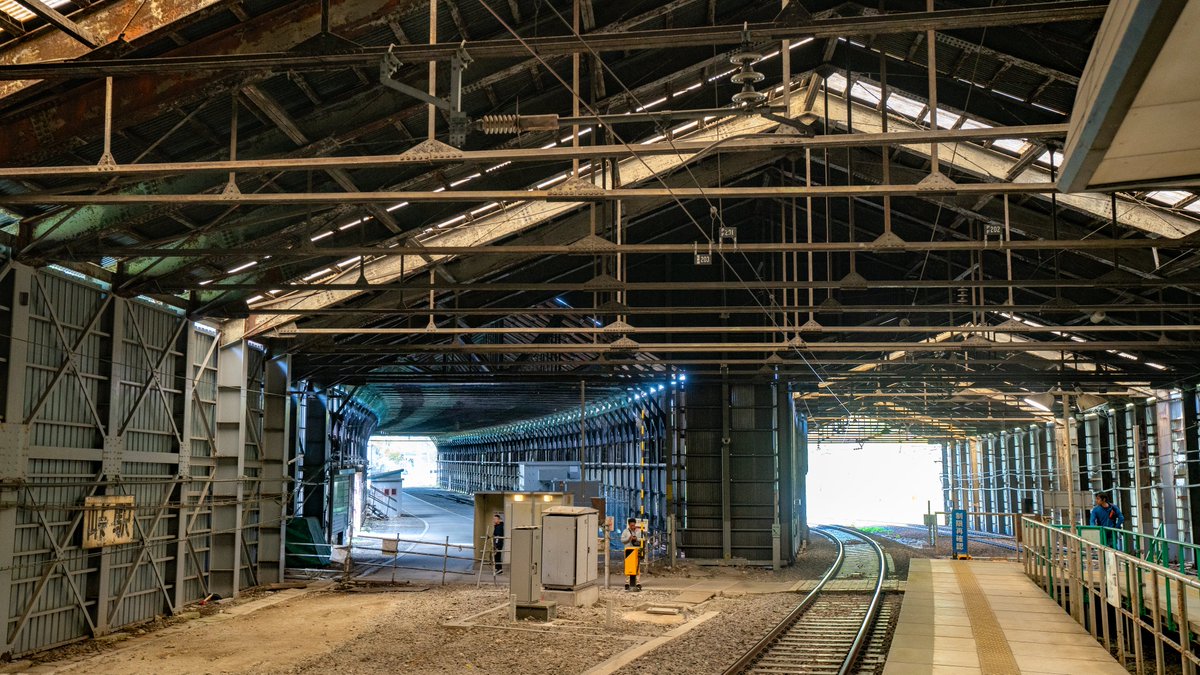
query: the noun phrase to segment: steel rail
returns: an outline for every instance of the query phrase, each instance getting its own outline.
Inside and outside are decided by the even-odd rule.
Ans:
[[[552,201],[574,203],[621,200],[658,199],[716,199],[887,196],[897,197],[912,196],[1043,194],[1058,191],[1052,182],[996,183],[856,185],[819,186],[704,187],[650,188],[602,188],[589,184],[581,189],[485,190],[328,192],[294,193],[245,193],[234,191],[194,194],[65,194],[49,192],[34,192],[0,196],[0,205],[111,205],[134,204],[213,205],[376,204],[394,205],[403,202],[489,202]]]
[[[808,609],[824,587],[840,570],[845,558],[845,547],[842,541],[819,528],[811,529],[827,538],[837,546],[837,555],[834,561],[815,586],[788,615],[749,650],[735,663],[725,670],[724,675],[739,675],[776,641],[780,636],[794,625]]]
[[[540,57],[582,53],[729,45],[742,44],[748,30],[751,42],[776,42],[787,39],[842,37],[1068,22],[1102,18],[1108,3],[1101,0],[1067,0],[996,7],[892,13],[881,15],[816,19],[790,26],[767,23],[695,27],[588,34],[583,41],[572,35],[503,39],[433,44],[412,44],[367,48],[332,54],[299,54],[283,52],[250,54],[53,61],[0,66],[0,80],[65,79],[127,75],[163,75],[172,73],[201,71],[326,70],[377,64],[389,52],[406,63],[452,59],[463,48],[475,60],[526,56],[530,48]]]
[[[838,669],[838,675],[849,675],[857,662],[877,619],[883,596],[883,582],[887,572],[886,557],[878,542],[858,531],[836,526],[827,526],[814,529],[838,544],[838,556],[831,568],[795,609],[729,668],[725,671],[725,675],[739,675],[743,673],[753,672],[753,666],[773,649],[779,639],[794,628],[806,614],[818,595],[824,590],[829,580],[838,573],[845,560],[846,547],[843,540],[826,532],[827,529],[858,539],[870,545],[877,561],[877,577],[865,614]]]
[[[405,165],[511,162],[592,159],[629,155],[629,148],[618,143],[591,146],[448,151],[444,153],[407,152],[395,154],[296,158],[292,157],[106,165],[37,166],[0,167],[0,178],[69,177],[206,173],[211,172],[260,172],[390,168]],[[634,145],[638,155],[688,155],[705,151],[720,153],[809,148],[815,149],[1006,139],[1055,138],[1065,136],[1068,124],[1048,124],[977,129],[946,129],[903,132],[819,135],[808,137],[781,135],[768,138],[748,137],[714,141],[677,140],[671,143],[661,142]],[[727,117],[739,114],[737,110],[725,108]],[[667,111],[659,115],[666,118],[671,112]]]
[[[879,573],[866,616],[859,630],[851,647],[849,654],[839,670],[837,675],[848,675],[856,662],[866,641],[874,627],[882,600],[882,591],[883,581],[887,573],[886,557],[880,544],[869,536],[851,529],[837,526],[831,528],[857,536],[871,544],[877,554],[879,562]]]

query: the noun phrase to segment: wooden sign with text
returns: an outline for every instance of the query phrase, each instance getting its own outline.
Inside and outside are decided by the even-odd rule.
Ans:
[[[134,496],[120,495],[86,497],[84,503],[83,548],[98,548],[110,545],[132,543],[134,538],[136,512]]]

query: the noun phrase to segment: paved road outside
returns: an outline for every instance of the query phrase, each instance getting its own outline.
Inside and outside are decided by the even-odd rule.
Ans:
[[[354,557],[357,567],[356,572],[361,578],[378,579],[398,578],[440,579],[447,536],[450,543],[449,554],[453,557],[445,561],[449,581],[465,581],[476,568],[473,562],[473,504],[465,501],[470,498],[435,488],[404,488],[400,497],[402,514],[399,518],[367,521],[364,530],[355,537]],[[396,555],[381,553],[381,538],[399,538]],[[484,571],[490,581],[490,568]]]

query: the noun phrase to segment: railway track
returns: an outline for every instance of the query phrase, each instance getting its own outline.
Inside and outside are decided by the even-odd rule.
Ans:
[[[809,674],[828,673],[842,675],[855,672],[884,606],[882,584],[887,570],[885,553],[873,539],[853,530],[830,526],[813,530],[832,540],[839,547],[836,560],[815,587],[792,612],[725,672],[725,675],[756,674]],[[826,587],[834,579],[874,581],[873,592],[826,592]],[[863,664],[868,672],[875,669],[875,659]]]
[[[921,548],[927,546],[928,534],[928,528],[923,526],[907,525],[888,525],[878,536],[915,548]],[[971,529],[967,531],[970,544],[993,547],[1014,553],[1018,548],[1012,536]],[[938,536],[948,540],[952,535],[951,528],[947,526],[938,526]]]

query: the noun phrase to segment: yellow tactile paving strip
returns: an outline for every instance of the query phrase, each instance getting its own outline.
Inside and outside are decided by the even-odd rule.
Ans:
[[[969,565],[955,565],[954,570],[956,579],[962,595],[964,605],[969,619],[981,671],[990,675],[1020,675],[1020,670],[1007,639],[979,583]]]

